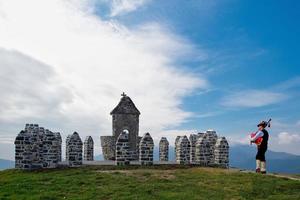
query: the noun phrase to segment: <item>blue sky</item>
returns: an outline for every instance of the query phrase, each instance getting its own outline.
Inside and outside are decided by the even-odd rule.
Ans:
[[[96,154],[101,153],[99,135],[111,135],[111,118],[109,114],[120,99],[120,94],[124,91],[131,97],[141,112],[140,125],[140,135],[149,131],[157,145],[161,136],[166,136],[172,145],[176,136],[214,128],[219,135],[226,136],[231,145],[248,143],[247,135],[256,130],[256,124],[261,120],[273,119],[270,143],[271,150],[300,154],[300,105],[299,101],[300,93],[300,36],[300,2],[296,0],[258,1],[248,0],[189,0],[185,1],[173,0],[83,0],[43,0],[29,0],[22,2],[15,0],[3,0],[0,4],[0,78],[0,158],[13,159],[14,146],[13,140],[26,123],[37,123],[51,130],[61,132],[63,139],[75,130],[83,138],[89,135],[94,137]]]
[[[203,75],[209,80],[210,86],[206,91],[197,91],[184,98],[181,107],[185,110],[198,113],[181,125],[180,128],[187,129],[206,129],[211,127],[227,134],[245,135],[256,129],[255,125],[260,120],[266,120],[271,117],[275,122],[274,135],[286,129],[277,130],[277,123],[284,123],[292,125],[285,131],[291,131],[295,134],[299,134],[300,127],[295,125],[299,123],[300,115],[299,93],[300,85],[300,63],[299,59],[300,45],[300,1],[274,1],[270,0],[258,1],[239,1],[235,0],[213,1],[206,1],[192,0],[183,2],[178,0],[154,1],[149,2],[137,11],[121,15],[117,19],[131,26],[135,26],[146,21],[155,21],[163,24],[188,40],[208,54],[206,59],[190,58],[183,60],[180,67],[187,68],[195,73]],[[261,106],[255,106],[255,98],[252,106],[238,106],[233,105],[227,106],[222,105],[225,96],[244,91],[247,97],[247,91],[264,91],[282,94],[282,98],[272,100]],[[101,5],[98,14],[105,17],[108,13]],[[265,98],[259,92],[256,96],[258,102]]]

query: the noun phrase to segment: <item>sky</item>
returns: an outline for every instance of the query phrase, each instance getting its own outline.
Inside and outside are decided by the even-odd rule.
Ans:
[[[249,144],[248,135],[256,130],[258,121],[272,119],[272,125],[270,129],[270,149],[300,155],[300,65],[299,57],[300,31],[300,2],[296,0],[261,1],[245,0],[189,0],[185,1],[171,0],[34,0],[21,1],[13,0],[0,0],[0,158],[14,159],[14,139],[27,123],[36,123],[53,131],[60,131],[64,138],[76,130],[83,139],[90,134],[94,139],[96,155],[101,153],[99,136],[112,134],[110,111],[117,105],[123,91],[130,97],[141,112],[140,121],[140,136],[149,131],[157,145],[160,138],[166,136],[173,145],[176,135],[187,135],[209,129],[215,129],[219,136],[225,136],[231,145]]]

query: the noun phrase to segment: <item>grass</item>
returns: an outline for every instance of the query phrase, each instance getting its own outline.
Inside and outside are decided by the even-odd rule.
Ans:
[[[140,200],[145,199],[182,199],[186,200],[201,199],[286,199],[300,199],[300,181],[257,174],[243,173],[234,171],[212,168],[204,168],[181,166],[157,166],[147,167],[131,166],[127,167],[117,166],[94,166],[69,169],[61,169],[34,171],[6,170],[0,172],[0,199],[41,199],[45,200],[68,199],[121,199],[136,199]]]

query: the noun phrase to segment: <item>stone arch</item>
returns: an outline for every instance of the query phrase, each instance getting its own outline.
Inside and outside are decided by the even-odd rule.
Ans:
[[[116,144],[116,153],[115,157],[116,157],[115,161],[116,165],[129,165],[130,163],[130,159],[129,140],[129,133],[123,130],[121,134],[118,136]]]
[[[139,160],[142,166],[143,165],[153,165],[153,153],[154,143],[152,138],[150,134],[149,133],[145,133],[141,140],[139,144]]]

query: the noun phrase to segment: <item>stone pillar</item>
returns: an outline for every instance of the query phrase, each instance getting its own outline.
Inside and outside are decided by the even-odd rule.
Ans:
[[[204,166],[208,166],[210,158],[210,145],[208,139],[205,137],[201,137],[197,140],[196,144],[195,159],[197,165]]]
[[[216,141],[218,137],[216,133],[216,131],[212,130],[207,130],[205,134],[204,135],[205,139],[206,137],[208,141],[210,146],[210,156],[208,165],[209,164],[214,164],[214,149],[216,142]]]
[[[68,141],[67,140],[68,158],[69,166],[72,167],[78,166],[82,165],[82,148],[83,144],[81,139],[78,133],[76,132],[74,132],[70,137]]]
[[[218,137],[216,144],[215,143],[214,154],[214,163],[219,166],[224,168],[228,168],[229,166],[229,145],[225,137],[220,137],[219,139]]]
[[[187,137],[188,136],[183,136],[182,138],[181,136],[177,143],[176,152],[176,162],[179,164],[189,164],[190,162],[190,142]]]
[[[84,160],[87,161],[93,161],[94,159],[94,142],[91,136],[87,136],[84,142]]]
[[[154,143],[152,138],[150,134],[149,133],[145,133],[141,140],[139,144],[139,160],[142,166],[143,165],[153,165],[153,153]]]
[[[196,143],[197,141],[200,136],[199,134],[190,134],[189,139],[191,145],[190,152],[190,164],[195,164],[195,157]]]
[[[169,143],[166,137],[162,137],[159,143],[159,160],[162,161],[168,161],[169,155],[168,156],[169,152]]]
[[[177,144],[181,136],[177,136],[175,140],[175,144],[174,148],[175,152],[175,162],[177,159],[177,148],[178,144]]]
[[[116,152],[115,157],[116,155],[115,164],[118,165],[129,165],[130,163],[130,158],[129,139],[129,134],[127,130],[125,130],[118,136],[116,144]]]
[[[43,140],[43,167],[46,168],[56,168],[58,165],[59,160],[59,156],[60,150],[59,152],[60,147],[60,143],[56,133],[53,133],[47,129],[46,128],[45,133]]]

